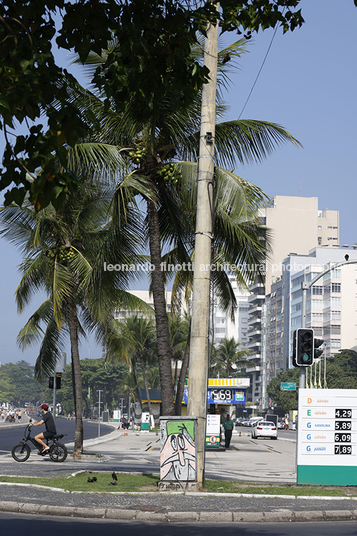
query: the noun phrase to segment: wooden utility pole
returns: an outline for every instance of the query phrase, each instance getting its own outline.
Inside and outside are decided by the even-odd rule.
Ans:
[[[210,268],[212,255],[213,237],[214,199],[213,179],[214,171],[214,149],[217,75],[218,43],[218,36],[219,28],[218,24],[208,26],[204,50],[204,64],[209,70],[209,82],[203,85],[201,112],[201,124],[199,154],[195,248],[195,259],[193,289],[192,322],[189,369],[188,416],[197,416],[197,434],[196,441],[197,455],[196,462],[198,487],[204,487],[205,446],[208,369],[209,343],[210,287]],[[214,4],[218,12],[220,4]]]

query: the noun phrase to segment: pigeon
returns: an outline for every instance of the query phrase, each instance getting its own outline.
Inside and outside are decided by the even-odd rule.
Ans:
[[[114,470],[112,474],[113,475],[111,475],[113,480],[116,481],[117,481],[117,476]]]
[[[97,482],[97,477],[94,476],[92,479],[93,482]]]
[[[88,476],[87,482],[92,483],[93,481],[93,479],[89,477]]]

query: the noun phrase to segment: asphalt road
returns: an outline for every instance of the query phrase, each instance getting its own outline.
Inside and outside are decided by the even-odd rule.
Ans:
[[[13,446],[21,441],[23,437],[26,424],[25,423],[20,426],[16,424],[12,425],[6,425],[1,424],[0,429],[0,452],[2,453],[11,452]],[[75,420],[68,420],[65,418],[58,417],[56,420],[57,433],[67,434],[61,441],[66,444],[74,442],[75,424]],[[98,437],[98,423],[96,423],[85,420],[83,421],[84,435],[84,439],[92,439]],[[113,431],[113,427],[101,423],[100,428],[100,435],[103,436]],[[37,427],[32,432],[32,437],[41,431],[45,430],[45,427]],[[33,449],[33,445],[29,442],[29,446]]]
[[[339,533],[348,536],[356,536],[356,522],[304,523],[289,523],[285,524],[269,523],[260,524],[252,523],[217,524],[187,523],[171,524],[145,523],[102,520],[87,520],[71,518],[48,517],[7,514],[0,513],[1,526],[0,535],[22,536],[28,533],[40,534],[50,530],[51,536],[75,536],[79,533],[88,536],[97,536],[103,531],[110,534],[116,534],[119,530],[121,536],[132,536],[143,533],[147,536],[204,536],[208,534],[223,534],[227,536],[301,536],[302,533],[306,536],[334,536]]]

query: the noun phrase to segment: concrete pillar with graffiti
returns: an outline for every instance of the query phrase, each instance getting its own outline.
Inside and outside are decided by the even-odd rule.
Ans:
[[[159,490],[196,490],[197,486],[196,457],[197,417],[160,417],[160,475]]]

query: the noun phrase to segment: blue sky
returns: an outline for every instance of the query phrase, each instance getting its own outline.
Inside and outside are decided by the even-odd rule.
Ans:
[[[284,35],[278,30],[259,78],[241,118],[273,121],[283,126],[303,144],[302,150],[286,145],[281,147],[263,163],[245,166],[235,170],[237,174],[259,186],[271,197],[277,195],[319,197],[319,209],[340,210],[340,245],[357,243],[356,219],[357,177],[357,158],[355,124],[357,117],[357,9],[351,0],[301,0],[301,9],[306,22],[302,28]],[[37,356],[37,347],[21,352],[16,345],[17,333],[40,302],[36,301],[21,315],[17,315],[14,293],[19,281],[17,267],[21,259],[12,246],[0,238],[1,265],[0,312],[1,337],[0,342],[0,363],[15,362],[23,359],[33,364]],[[274,32],[270,30],[253,37],[249,45],[249,52],[239,60],[240,69],[232,78],[232,83],[226,99],[230,106],[228,118],[237,118],[240,114],[264,59]],[[100,357],[100,351],[93,342],[84,342],[81,348],[82,357]],[[65,56],[63,63],[67,67],[71,60]],[[0,148],[4,144],[0,133]]]

